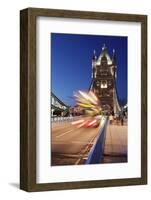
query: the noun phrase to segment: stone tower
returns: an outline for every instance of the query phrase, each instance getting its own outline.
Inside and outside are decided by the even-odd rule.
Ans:
[[[95,51],[94,49],[94,51],[92,59],[92,80],[91,84],[90,89],[91,90],[96,94],[100,101],[100,103],[102,110],[103,110],[110,113],[117,113],[120,111],[120,107],[118,102],[116,90],[116,70],[117,66],[116,65],[116,59],[115,52],[114,48],[113,51],[112,60],[110,57],[107,51],[105,44],[104,45],[102,48],[102,50],[98,58],[97,57]]]

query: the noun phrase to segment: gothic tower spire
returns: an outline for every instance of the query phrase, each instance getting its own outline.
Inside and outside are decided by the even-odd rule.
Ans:
[[[117,110],[116,108],[115,110],[115,104],[117,104],[117,100],[115,101],[116,94],[115,96],[116,91],[115,77],[116,71],[116,60],[115,51],[113,48],[113,52],[112,59],[111,59],[109,54],[108,54],[106,46],[105,47],[105,43],[102,48],[102,50],[98,58],[96,57],[96,53],[94,49],[92,60],[92,83],[90,88],[94,91],[97,97],[99,98],[102,110],[107,113],[111,113]]]

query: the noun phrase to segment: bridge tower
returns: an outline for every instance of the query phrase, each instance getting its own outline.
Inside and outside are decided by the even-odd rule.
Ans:
[[[96,94],[100,101],[101,107],[104,111],[112,113],[119,113],[121,110],[121,108],[120,108],[117,96],[116,83],[116,70],[117,66],[116,65],[116,57],[114,48],[113,51],[112,60],[110,57],[107,51],[105,44],[104,45],[102,48],[102,50],[98,58],[97,58],[95,50],[94,49],[92,60],[92,80],[91,84],[90,89],[91,90]]]

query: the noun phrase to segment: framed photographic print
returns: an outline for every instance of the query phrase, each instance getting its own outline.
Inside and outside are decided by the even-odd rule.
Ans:
[[[71,189],[133,185],[147,184],[147,15],[142,15],[110,13],[32,8],[28,8],[20,11],[20,188],[26,191],[37,191]]]

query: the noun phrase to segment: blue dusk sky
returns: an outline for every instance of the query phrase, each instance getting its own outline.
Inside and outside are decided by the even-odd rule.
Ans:
[[[105,45],[110,56],[112,58],[113,49],[115,49],[116,56],[117,62],[117,81],[116,79],[117,87],[117,91],[119,99],[122,100],[127,101],[127,37],[115,36],[88,35],[74,34],[69,34],[51,33],[50,39],[51,41],[51,88],[53,93],[62,101],[66,104],[71,106],[74,105],[73,93],[79,90],[87,91],[89,89],[91,81],[92,65],[92,58],[94,49],[95,49],[97,57],[100,55],[103,45]]]

